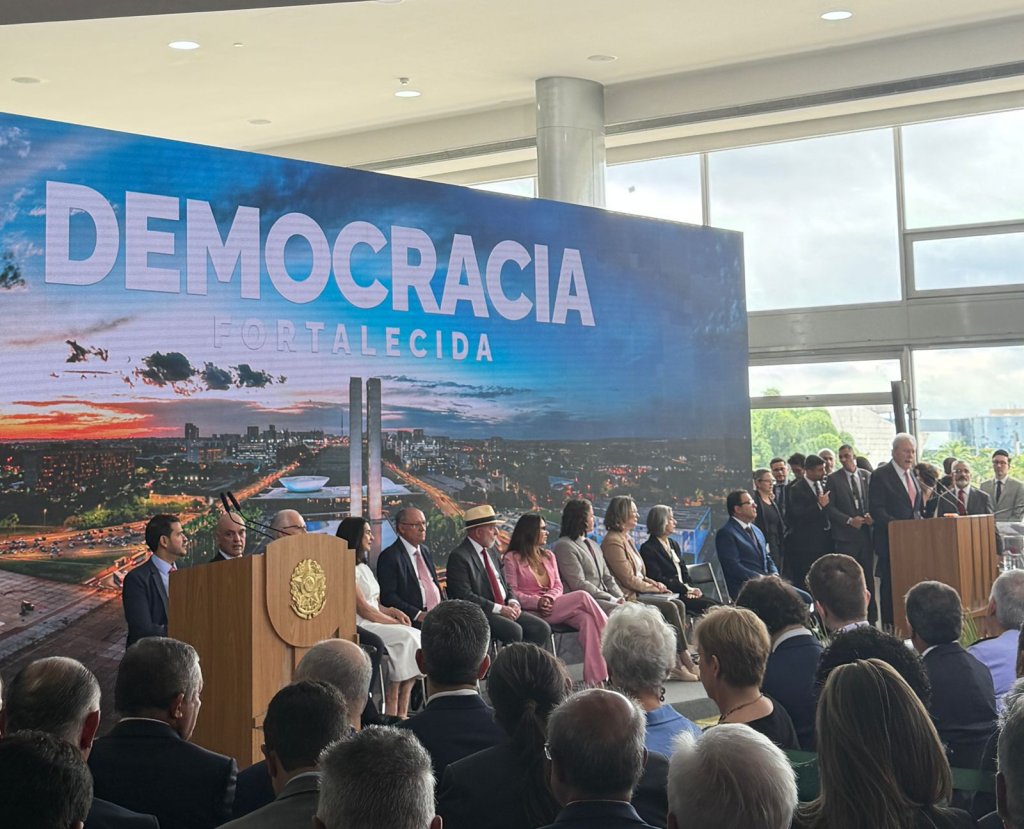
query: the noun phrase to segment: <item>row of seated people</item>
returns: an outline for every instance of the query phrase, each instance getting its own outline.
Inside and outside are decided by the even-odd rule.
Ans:
[[[760,688],[769,656],[769,630],[750,609],[715,607],[698,624],[701,678],[723,713],[703,734],[685,719],[662,716],[658,695],[675,660],[674,633],[656,610],[634,603],[612,614],[601,638],[612,687],[573,693],[564,667],[550,652],[526,642],[508,645],[490,662],[490,631],[484,611],[472,603],[455,600],[439,604],[423,617],[420,661],[427,676],[428,706],[395,729],[362,722],[359,714],[370,686],[368,656],[352,642],[331,639],[312,648],[268,707],[264,725],[264,761],[236,775],[235,761],[188,742],[201,706],[202,674],[194,649],[170,638],[145,638],[128,649],[119,668],[114,692],[121,721],[99,740],[99,686],[92,674],[76,661],[54,656],[27,665],[9,684],[4,699],[0,745],[0,813],[6,825],[44,829],[95,827],[301,829],[430,829],[486,826],[501,829],[724,826],[754,829],[888,827],[966,827],[978,825],[966,812],[947,806],[953,783],[936,710],[928,711],[928,678],[907,646],[866,625],[841,631],[819,660],[814,722],[820,783],[816,796],[799,806],[795,773],[779,746],[785,715]],[[1010,702],[998,736],[998,814],[1007,828],[1024,828],[1024,703]],[[927,582],[911,600],[932,616],[940,615],[947,595]],[[925,625],[913,628],[916,648],[929,641]],[[477,682],[485,674],[492,709],[481,698]]]

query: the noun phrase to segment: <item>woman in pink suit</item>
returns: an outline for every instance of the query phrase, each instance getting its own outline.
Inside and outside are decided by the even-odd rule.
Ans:
[[[505,577],[510,589],[518,598],[523,609],[531,611],[544,618],[550,623],[564,623],[578,630],[584,656],[584,680],[589,685],[597,685],[607,680],[608,670],[601,653],[601,635],[607,621],[606,614],[591,596],[583,591],[563,592],[554,555],[544,547],[548,534],[541,516],[534,514],[524,514],[518,521],[513,531],[503,563]]]

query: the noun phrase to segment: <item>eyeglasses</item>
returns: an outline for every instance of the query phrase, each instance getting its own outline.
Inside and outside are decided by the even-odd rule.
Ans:
[[[400,522],[400,525],[405,526],[409,526],[417,528],[423,528],[427,527],[426,522]]]
[[[283,532],[296,531],[300,533],[308,533],[308,529],[306,525],[291,525],[283,527],[278,531]]]

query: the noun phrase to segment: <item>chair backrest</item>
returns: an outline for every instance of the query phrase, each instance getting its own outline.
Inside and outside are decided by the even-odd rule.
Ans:
[[[700,589],[703,594],[720,602],[724,602],[723,593],[710,562],[686,565],[689,577],[694,586]]]

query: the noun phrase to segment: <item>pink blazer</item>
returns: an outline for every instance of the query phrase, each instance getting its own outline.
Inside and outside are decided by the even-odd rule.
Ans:
[[[527,610],[536,610],[541,596],[557,598],[563,594],[563,586],[560,580],[554,555],[550,551],[544,550],[543,555],[544,568],[548,576],[550,586],[542,587],[527,563],[513,551],[506,552],[503,561],[504,575],[510,589],[518,598],[522,607]]]

